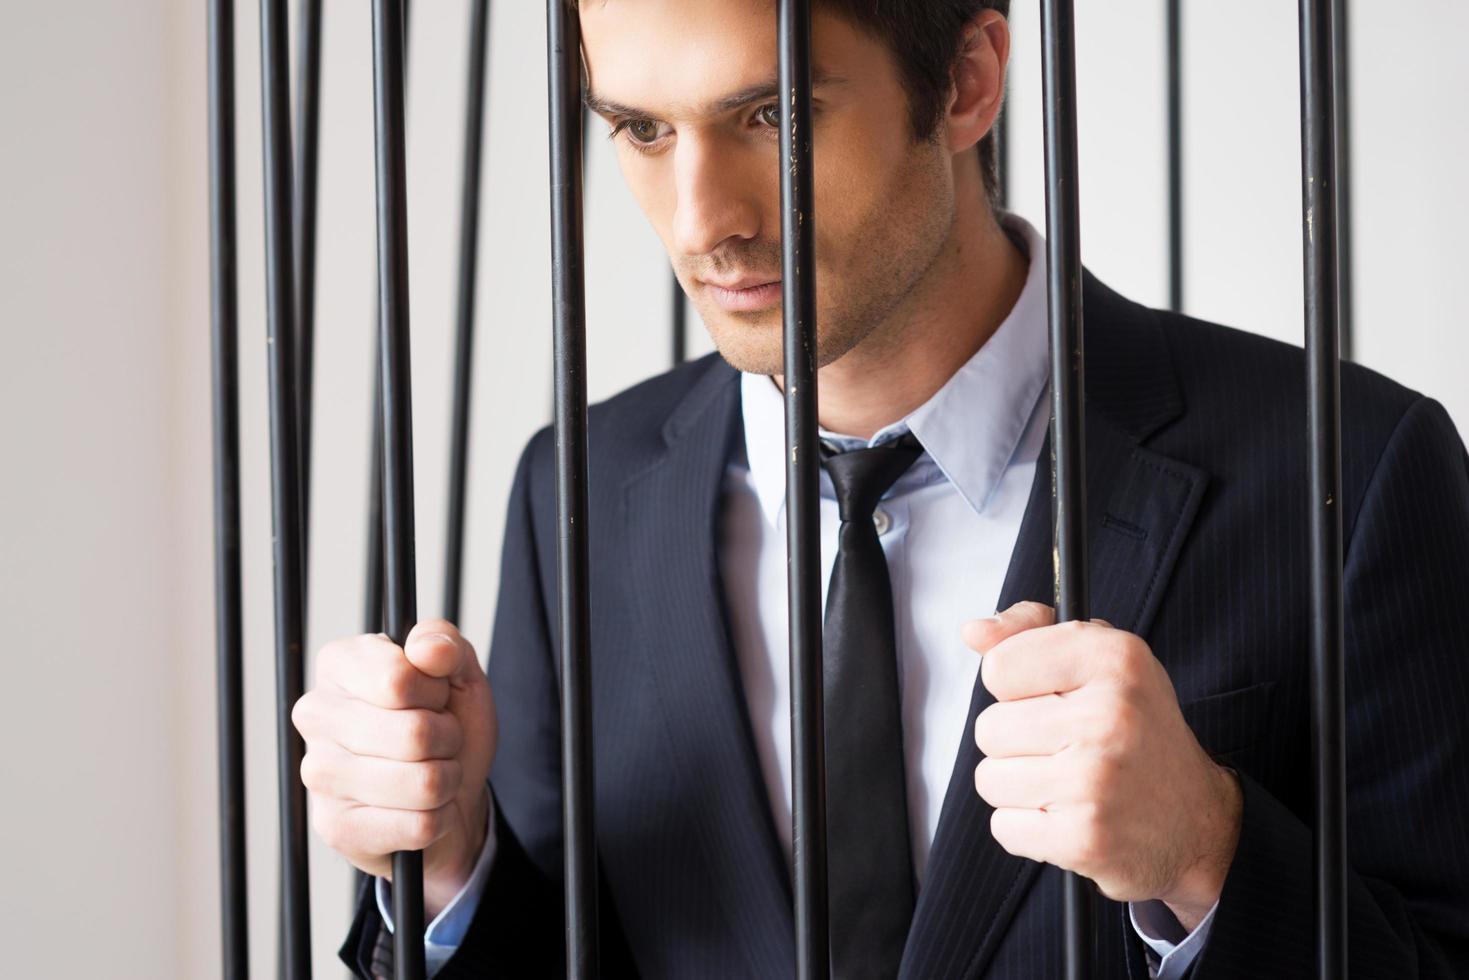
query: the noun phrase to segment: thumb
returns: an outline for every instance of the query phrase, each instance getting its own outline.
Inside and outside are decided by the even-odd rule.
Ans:
[[[1007,638],[1030,629],[1052,625],[1055,621],[1054,608],[1040,602],[1022,601],[990,618],[972,620],[962,624],[961,633],[965,643],[978,653],[984,654]]]
[[[410,631],[403,648],[405,656],[416,669],[431,677],[458,680],[477,660],[473,647],[459,632],[455,625],[443,619],[432,619],[417,623]]]

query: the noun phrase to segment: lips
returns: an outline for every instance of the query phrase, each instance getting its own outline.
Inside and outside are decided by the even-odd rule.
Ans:
[[[718,305],[727,312],[751,312],[769,309],[781,301],[781,280],[755,276],[746,276],[738,279],[729,280],[727,284],[704,280],[707,290]]]

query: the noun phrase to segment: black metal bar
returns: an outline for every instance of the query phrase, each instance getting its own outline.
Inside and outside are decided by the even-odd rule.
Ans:
[[[381,321],[377,301],[379,286],[374,282],[373,326],[374,348],[372,379],[368,515],[365,566],[363,626],[364,633],[378,633],[385,629],[383,547],[383,468],[381,382]],[[405,94],[407,83],[406,73],[411,19],[411,6],[408,0],[403,0],[404,20],[404,34]],[[366,875],[358,869],[352,875],[351,903],[354,910]]]
[[[687,332],[686,321],[687,297],[676,275],[671,277],[671,343],[672,363],[675,367],[687,360]]]
[[[471,387],[480,196],[488,29],[488,0],[473,0],[471,8],[469,61],[465,125],[464,170],[462,177],[459,269],[452,400],[448,505],[444,576],[444,617],[452,622],[459,622],[462,585],[470,394]]]
[[[1080,245],[1075,66],[1074,6],[1071,0],[1041,0],[1049,310],[1052,415],[1051,428],[1056,610],[1058,622],[1089,619],[1086,537],[1084,344]],[[1093,914],[1090,883],[1070,871],[1064,877],[1064,934],[1067,980],[1078,980],[1090,976]]]
[[[789,633],[791,682],[793,850],[797,975],[804,980],[830,975],[825,795],[820,544],[816,303],[811,85],[811,37],[810,0],[780,0],[778,7],[779,90],[788,100],[781,114],[780,144],[781,176],[784,380]]]
[[[995,196],[1001,210],[1007,210],[1010,205],[1011,190],[1010,183],[1010,159],[1008,113],[1008,83],[1000,111],[992,130],[994,141],[996,192]]]
[[[363,629],[365,633],[378,633],[385,629],[384,579],[383,472],[384,464],[381,369],[382,357],[380,341],[374,341],[374,375],[372,385],[372,414],[370,444],[370,463],[363,616]],[[374,333],[380,334],[379,318],[374,315]]]
[[[283,0],[261,0],[260,12],[266,263],[272,502],[274,541],[273,555],[276,625],[277,736],[282,877],[282,969],[288,980],[310,977],[310,931],[305,788],[298,777],[305,744],[290,721],[290,711],[303,692],[304,666],[300,531],[300,491],[296,375],[294,368],[294,320],[296,296],[293,283],[291,171],[287,47],[287,3]]]
[[[1169,301],[1171,310],[1182,311],[1184,299],[1183,236],[1183,188],[1182,39],[1181,0],[1167,0],[1167,133],[1168,145]]]
[[[212,386],[216,602],[216,665],[220,831],[220,875],[222,914],[222,976],[228,980],[244,980],[248,975],[248,931],[243,714],[238,349],[238,309],[233,0],[209,0],[207,16],[212,313]]]
[[[1339,288],[1338,313],[1340,356],[1342,360],[1351,360],[1355,355],[1354,294],[1352,208],[1351,90],[1349,4],[1344,0],[1333,0],[1334,93],[1336,133],[1335,137],[1337,206],[1337,239]]]
[[[1315,895],[1318,976],[1324,978],[1346,977],[1345,701],[1343,664],[1342,523],[1340,508],[1340,396],[1337,194],[1332,0],[1301,0],[1299,7],[1302,146],[1305,331],[1308,443],[1311,650]]]
[[[383,474],[386,632],[395,643],[403,644],[416,620],[416,592],[414,543],[408,246],[404,104],[404,29],[402,0],[373,0],[374,111],[376,128],[376,166],[378,261],[384,467]],[[394,965],[398,980],[421,980],[425,973],[422,852],[397,852],[393,857]]]
[[[590,661],[585,314],[582,163],[583,133],[579,19],[565,0],[547,0],[548,88],[554,343],[554,421],[558,533],[557,554],[563,748],[562,754],[567,974],[574,979],[597,976],[599,952],[596,857],[594,839]]]
[[[302,0],[298,32],[297,93],[297,124],[294,205],[294,255],[296,262],[296,348],[298,447],[300,453],[302,586],[303,628],[308,606],[310,502],[316,264],[322,0]]]

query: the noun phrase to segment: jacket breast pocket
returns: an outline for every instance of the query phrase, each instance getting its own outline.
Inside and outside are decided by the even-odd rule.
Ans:
[[[1276,682],[1268,680],[1241,688],[1220,692],[1189,700],[1180,704],[1181,713],[1204,749],[1215,756],[1232,755],[1251,748],[1267,737],[1273,727],[1274,716],[1272,711]]]

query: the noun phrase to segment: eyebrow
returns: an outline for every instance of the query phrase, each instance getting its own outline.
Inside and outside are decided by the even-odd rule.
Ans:
[[[754,103],[777,97],[780,93],[778,76],[732,92],[695,108],[692,115],[719,115],[733,111]],[[589,89],[583,92],[583,102],[589,110],[604,116],[654,117],[656,113],[601,97]],[[812,67],[812,89],[845,84],[846,78]]]

